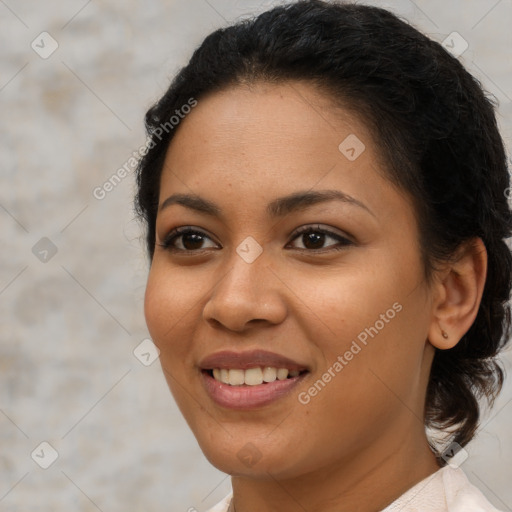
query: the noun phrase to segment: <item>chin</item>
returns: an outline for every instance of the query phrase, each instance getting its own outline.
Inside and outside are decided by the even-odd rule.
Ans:
[[[298,476],[296,461],[290,458],[291,452],[284,453],[283,448],[267,446],[263,449],[259,448],[256,442],[245,440],[241,442],[235,442],[227,440],[225,444],[200,442],[200,447],[208,461],[221,472],[234,476],[248,477],[253,479],[270,480],[275,478],[284,479]],[[241,448],[235,449],[240,444]]]

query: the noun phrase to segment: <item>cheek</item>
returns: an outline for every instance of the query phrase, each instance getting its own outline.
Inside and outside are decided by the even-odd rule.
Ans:
[[[384,379],[400,397],[403,391],[415,386],[420,372],[429,317],[423,288],[417,284],[421,277],[421,266],[413,259],[414,253],[408,266],[398,257],[388,257],[360,267],[344,268],[330,276],[316,277],[309,280],[296,280],[295,295],[307,298],[306,304],[312,313],[299,319],[307,336],[316,346],[319,364],[315,371],[319,376],[330,369],[336,376],[329,385],[333,393],[330,397],[337,402],[336,396],[349,389],[361,400],[368,405],[382,401],[380,393],[392,395],[378,379]],[[344,399],[344,403],[350,402],[354,394]],[[320,401],[327,400],[329,393],[325,393]],[[332,366],[337,362],[338,371]]]
[[[148,278],[144,301],[144,312],[147,325],[153,340],[162,352],[168,350],[175,346],[171,341],[179,336],[179,331],[184,328],[187,313],[198,300],[197,294],[184,281],[183,273],[178,272],[162,271],[161,266],[155,261],[152,266]]]
[[[366,269],[348,268],[341,269],[324,276],[312,275],[309,280],[295,278],[292,282],[296,283],[294,287],[294,293],[301,298],[312,314],[306,315],[309,320],[309,326],[304,325],[310,332],[310,340],[317,340],[322,343],[329,353],[333,351],[337,353],[349,342],[377,322],[381,323],[380,316],[389,312],[386,318],[396,316],[392,306],[400,299],[400,291],[397,286],[389,276],[373,270],[371,267]]]
[[[165,312],[173,312],[170,302],[170,298],[165,291],[165,288],[158,284],[158,280],[156,279],[155,272],[152,267],[148,277],[144,300],[144,313],[147,326],[152,338],[154,342],[161,350],[160,342],[161,334],[167,322]]]
[[[198,303],[198,297],[192,293],[190,287],[185,286],[179,272],[172,272],[168,269],[164,270],[155,261],[150,271],[148,278],[144,300],[144,312],[147,326],[152,339],[160,351],[159,359],[165,379],[174,398],[183,414],[188,417],[188,408],[193,405],[190,401],[190,396],[184,390],[188,381],[188,373],[192,367],[190,347],[188,341],[193,330],[193,315],[197,315],[197,311],[193,309],[193,305]]]

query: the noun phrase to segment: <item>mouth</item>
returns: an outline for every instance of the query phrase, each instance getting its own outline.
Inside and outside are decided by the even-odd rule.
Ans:
[[[223,368],[215,368],[202,371],[218,382],[232,386],[256,386],[269,384],[278,381],[282,381],[292,379],[309,371],[305,369],[301,370],[290,370],[286,368],[266,367],[258,367],[246,369],[234,368],[229,369]]]
[[[203,387],[210,398],[216,405],[229,409],[244,410],[266,406],[282,398],[289,393],[310,373],[310,369],[305,365],[281,355],[259,349],[244,352],[222,351],[209,355],[200,362],[199,367]]]
[[[289,370],[284,368],[266,367],[256,367],[244,370],[238,368],[224,369],[207,369],[201,371],[203,386],[211,400],[218,406],[226,409],[237,410],[248,410],[268,406],[290,394],[309,373],[309,370]]]

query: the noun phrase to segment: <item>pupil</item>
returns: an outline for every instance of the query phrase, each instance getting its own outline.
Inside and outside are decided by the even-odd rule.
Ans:
[[[325,234],[311,233],[303,235],[306,237],[304,241],[305,243],[304,242],[305,247],[309,248],[313,248],[313,249],[322,247],[324,242]],[[310,241],[312,243],[313,247],[309,246]]]
[[[183,235],[183,245],[186,249],[191,250],[201,248],[202,242],[202,236],[197,234],[191,233]]]

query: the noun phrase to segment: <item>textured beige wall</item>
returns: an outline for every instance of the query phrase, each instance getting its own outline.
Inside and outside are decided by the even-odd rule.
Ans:
[[[129,160],[132,153],[145,142],[142,121],[146,108],[164,91],[170,78],[206,34],[245,12],[258,10],[274,2],[222,0],[109,0],[53,0],[0,0],[0,138],[1,144],[0,233],[0,512],[78,510],[107,512],[205,510],[230,490],[229,478],[207,464],[170,395],[158,362],[144,367],[132,351],[147,337],[142,308],[147,263],[132,210],[133,179],[130,175],[100,201],[92,193]],[[372,3],[391,7],[440,42],[456,30],[470,43],[461,59],[500,101],[500,122],[508,144],[512,131],[512,4],[511,0],[429,1],[396,0]],[[463,466],[473,480],[501,510],[512,510],[512,383],[510,379],[478,439],[468,447],[469,457]],[[52,451],[43,442],[50,443],[59,456],[46,470],[39,466],[52,462]],[[53,42],[41,32],[48,32],[59,46],[49,57]],[[505,364],[510,370],[512,359],[509,352]]]

